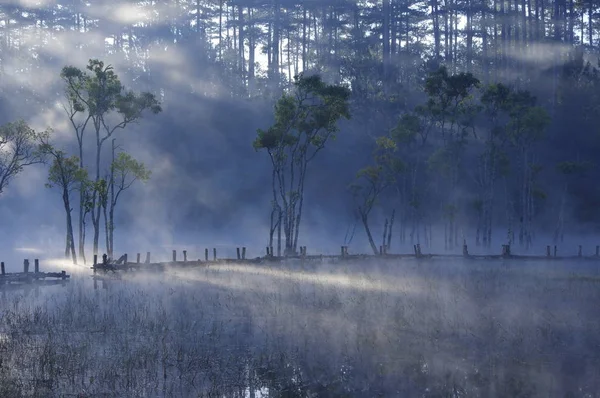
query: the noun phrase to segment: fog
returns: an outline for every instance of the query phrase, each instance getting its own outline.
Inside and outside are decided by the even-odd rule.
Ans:
[[[598,318],[594,304],[598,299],[599,268],[573,263],[568,271],[554,263],[433,261],[404,260],[400,262],[369,262],[340,266],[336,264],[290,264],[275,268],[246,265],[209,267],[191,270],[171,269],[162,274],[108,275],[94,282],[84,273],[75,271],[71,281],[63,286],[30,288],[22,292],[3,292],[3,365],[1,375],[3,396],[66,394],[148,396],[262,396],[314,396],[362,395],[403,396],[592,396],[598,389]]]
[[[67,271],[72,279],[52,285],[0,285],[0,396],[367,396],[595,396],[600,389],[598,290],[600,271],[595,251],[600,242],[598,173],[600,86],[597,4],[545,4],[546,9],[486,1],[464,7],[452,2],[348,1],[249,2],[245,1],[18,1],[0,1],[0,125],[22,119],[38,132],[50,128],[52,144],[70,156],[78,153],[75,133],[65,111],[65,83],[59,75],[66,65],[84,69],[91,58],[111,65],[126,89],[155,94],[163,112],[144,115],[115,134],[117,146],[148,167],[150,180],[133,184],[120,198],[115,213],[115,257],[150,252],[152,261],[170,261],[172,250],[187,251],[189,260],[204,259],[204,249],[216,248],[219,258],[236,258],[236,247],[247,247],[246,259],[266,256],[273,205],[272,163],[265,150],[252,147],[259,128],[266,130],[276,122],[275,106],[283,94],[295,93],[294,74],[317,75],[327,84],[349,88],[349,118],[336,120],[337,133],[308,166],[298,244],[313,254],[339,254],[342,244],[352,253],[374,254],[364,226],[369,226],[375,248],[386,245],[384,227],[394,217],[388,253],[412,253],[417,243],[425,254],[461,254],[465,243],[471,254],[500,254],[502,244],[511,244],[513,254],[546,255],[546,245],[557,246],[559,256],[577,256],[580,244],[587,260],[495,261],[389,259],[356,261],[257,263],[202,266],[192,269],[169,267],[162,273],[93,274],[91,270],[93,227],[87,219],[86,263],[65,261],[65,213],[60,190],[47,187],[50,163],[25,166],[0,193],[0,257],[9,272],[22,272],[24,259],[40,259],[41,271]],[[446,94],[431,94],[437,76],[440,87],[477,78],[454,108],[438,112]],[[353,196],[352,186],[369,187],[360,169],[380,166],[375,184],[386,185],[373,200]],[[512,94],[493,111],[484,96],[494,83],[503,83]],[[91,128],[84,138],[84,167],[94,176],[96,141]],[[100,174],[110,171],[110,140],[103,145]],[[80,204],[76,189],[71,200],[75,242]],[[98,255],[107,252],[102,219]],[[364,224],[360,214],[366,204],[372,206]],[[386,138],[394,150],[380,146]]]

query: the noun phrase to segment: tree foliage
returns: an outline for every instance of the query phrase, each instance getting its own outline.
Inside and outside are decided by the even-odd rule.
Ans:
[[[2,193],[13,179],[26,167],[38,163],[42,163],[45,159],[40,140],[49,135],[51,131],[37,132],[34,130],[23,120],[18,121],[0,126],[0,193]]]
[[[299,228],[302,212],[307,166],[325,146],[329,140],[334,139],[339,129],[338,123],[341,118],[350,119],[349,97],[351,91],[342,86],[326,84],[319,75],[297,75],[295,79],[293,92],[283,94],[275,106],[275,123],[266,130],[259,129],[253,145],[256,150],[265,150],[269,155],[272,165],[273,208],[278,212],[277,221],[272,220],[271,231],[269,240],[272,247],[274,222],[284,229],[286,253],[296,253]]]

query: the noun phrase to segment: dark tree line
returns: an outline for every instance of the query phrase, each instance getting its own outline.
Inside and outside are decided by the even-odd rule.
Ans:
[[[183,94],[160,78],[165,71],[154,61],[177,48],[189,55],[189,74],[220,86],[231,99],[253,98],[272,103],[295,88],[294,76],[317,73],[328,84],[348,87],[351,121],[340,126],[367,150],[375,153],[374,163],[359,175],[370,191],[353,187],[359,221],[368,226],[372,211],[385,213],[389,218],[383,243],[390,240],[391,224],[398,230],[398,239],[429,242],[435,222],[443,219],[446,246],[455,247],[467,235],[486,247],[492,242],[492,229],[499,223],[507,232],[500,239],[532,244],[537,224],[561,239],[570,221],[600,221],[594,204],[600,203],[600,193],[594,186],[596,155],[599,148],[600,102],[598,59],[600,2],[595,1],[554,0],[514,1],[434,0],[430,1],[394,0],[323,0],[317,1],[261,0],[194,0],[106,2],[101,9],[91,3],[59,0],[42,8],[25,8],[15,3],[0,5],[0,79],[6,83],[57,62],[51,50],[68,36],[75,54],[88,48],[98,49],[129,66],[122,74],[167,98]],[[290,230],[289,249],[295,250],[297,222],[275,205],[270,236],[280,225]],[[35,87],[3,84],[4,95],[23,94],[44,99]],[[204,95],[191,78],[183,84],[187,94]],[[103,211],[95,204],[92,216],[98,242],[98,223]]]

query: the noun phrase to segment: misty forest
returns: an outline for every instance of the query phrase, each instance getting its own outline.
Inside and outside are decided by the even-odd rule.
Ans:
[[[0,397],[600,397],[600,162],[600,3],[596,0],[93,0],[13,0],[0,2]],[[29,272],[29,259],[35,259],[35,272]]]

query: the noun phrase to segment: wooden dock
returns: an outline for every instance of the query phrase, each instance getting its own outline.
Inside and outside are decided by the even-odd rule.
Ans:
[[[24,259],[23,272],[9,273],[5,272],[5,262],[0,262],[0,288],[16,284],[26,284],[37,283],[41,285],[50,285],[49,281],[55,280],[64,281],[70,278],[70,275],[66,274],[66,271],[56,272],[40,272],[39,267],[39,259],[34,259],[34,271],[30,272],[29,268],[30,264],[28,259]]]
[[[136,262],[129,262],[127,253],[123,255],[115,262],[103,254],[102,262],[98,263],[96,254],[94,258],[94,263],[91,268],[95,274],[99,272],[106,273],[145,271],[152,271],[161,272],[170,267],[192,267],[231,264],[274,264],[294,260],[305,262],[321,262],[326,261],[337,262],[350,261],[385,260],[413,259],[422,260],[447,259],[485,260],[548,261],[600,261],[600,245],[596,246],[594,255],[583,255],[582,245],[578,247],[577,254],[569,256],[557,256],[557,246],[547,246],[545,255],[516,255],[512,253],[509,245],[502,245],[502,252],[498,254],[471,254],[465,243],[462,248],[462,254],[441,254],[423,253],[420,245],[416,244],[413,248],[413,253],[388,253],[384,247],[380,247],[379,255],[369,254],[350,254],[347,246],[340,246],[340,254],[334,255],[325,255],[321,254],[309,255],[305,246],[300,247],[300,253],[294,255],[280,256],[274,256],[272,248],[267,248],[265,256],[246,259],[246,247],[236,248],[237,258],[217,258],[217,248],[212,248],[212,257],[209,257],[209,248],[205,249],[204,259],[188,260],[187,251],[183,250],[183,260],[177,260],[177,250],[173,250],[171,262],[151,262],[151,253],[147,251],[145,261],[141,263],[141,253],[137,253]]]

